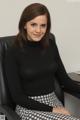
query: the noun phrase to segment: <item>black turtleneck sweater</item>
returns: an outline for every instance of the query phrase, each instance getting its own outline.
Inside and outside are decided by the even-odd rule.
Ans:
[[[9,88],[11,95],[15,103],[21,106],[25,107],[29,109],[45,111],[52,111],[52,107],[36,101],[30,98],[27,97],[30,96],[34,96],[47,94],[53,91],[54,91],[54,82],[56,75],[61,85],[63,85],[65,89],[69,89],[75,91],[80,92],[80,88],[76,87],[76,83],[72,84],[72,80],[69,78],[67,74],[60,58],[59,54],[55,41],[54,37],[53,40],[49,39],[49,47],[45,49],[41,46],[41,42],[35,42],[29,41],[25,44],[23,48],[17,47],[13,47],[9,49],[8,50],[6,55],[5,62],[6,75]]]

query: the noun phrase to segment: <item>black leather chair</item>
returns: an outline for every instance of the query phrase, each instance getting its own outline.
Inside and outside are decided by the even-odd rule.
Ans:
[[[14,42],[15,38],[15,36],[9,36],[5,37],[1,37],[0,40],[0,114],[4,115],[6,116],[6,120],[20,120],[20,117],[16,114],[15,109],[15,105],[16,105],[13,101],[12,99],[8,88],[10,87],[8,86],[7,85],[6,77],[5,75],[4,64],[5,54],[8,48],[11,47]],[[64,93],[57,80],[56,78],[55,83],[55,91],[59,99],[62,101],[62,102],[64,106]]]
[[[19,116],[15,113],[17,112],[14,112],[15,106],[15,104],[12,99],[9,92],[8,87],[10,86],[7,86],[6,82],[6,78],[4,70],[4,62],[5,54],[8,48],[12,46],[13,42],[14,42],[15,36],[9,36],[11,37],[6,37],[0,38],[0,114],[5,115],[6,119],[7,120],[20,120]]]

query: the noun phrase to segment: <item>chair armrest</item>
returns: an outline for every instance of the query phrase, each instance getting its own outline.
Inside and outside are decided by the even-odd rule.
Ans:
[[[80,99],[68,93],[64,92],[64,96],[65,106],[75,117],[80,117]]]
[[[80,75],[73,72],[69,73],[68,72],[68,76],[72,79],[72,84],[75,83],[79,86],[77,87],[80,87]],[[67,93],[73,94],[71,95],[78,97],[76,98],[80,98],[80,93],[76,92],[78,91],[75,92],[67,91]]]
[[[6,116],[8,120],[20,120],[20,118],[15,111],[14,111],[9,107],[5,105],[0,105],[0,113],[4,114]]]

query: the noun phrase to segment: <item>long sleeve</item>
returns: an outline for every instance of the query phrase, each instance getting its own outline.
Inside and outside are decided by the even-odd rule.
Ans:
[[[52,111],[52,107],[44,104],[42,103],[40,103],[32,99],[28,98],[29,97],[25,95],[22,88],[21,84],[20,77],[18,70],[18,65],[14,54],[16,51],[15,52],[11,49],[9,49],[6,54],[5,61],[5,68],[7,81],[11,95],[12,98],[15,103],[22,106],[27,108],[30,109],[45,111]]]
[[[80,84],[77,82],[71,79],[68,75],[66,71],[60,56],[59,53],[55,40],[54,40],[52,44],[53,44],[56,58],[57,65],[58,65],[56,73],[56,76],[58,80],[64,89],[67,90],[74,92],[80,93]]]

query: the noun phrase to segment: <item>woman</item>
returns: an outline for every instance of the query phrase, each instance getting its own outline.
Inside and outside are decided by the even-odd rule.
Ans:
[[[65,70],[59,55],[57,47],[55,41],[54,35],[51,35],[50,31],[51,25],[50,15],[48,9],[43,5],[38,3],[34,3],[26,7],[23,12],[20,19],[19,26],[19,32],[17,36],[16,37],[15,43],[12,48],[10,48],[7,52],[5,60],[5,63],[6,75],[8,79],[9,88],[13,99],[16,104],[16,108],[15,110],[22,120],[60,120],[65,119],[69,120],[69,119],[73,120],[77,120],[79,119],[75,118],[71,115],[70,115],[69,111],[64,108],[61,102],[57,97],[54,91],[54,81],[56,76],[58,77],[60,84],[64,86],[65,89],[72,89],[72,87],[74,91],[80,92],[80,89],[75,83],[71,84],[71,80],[68,76]],[[51,38],[49,37],[52,36]]]

